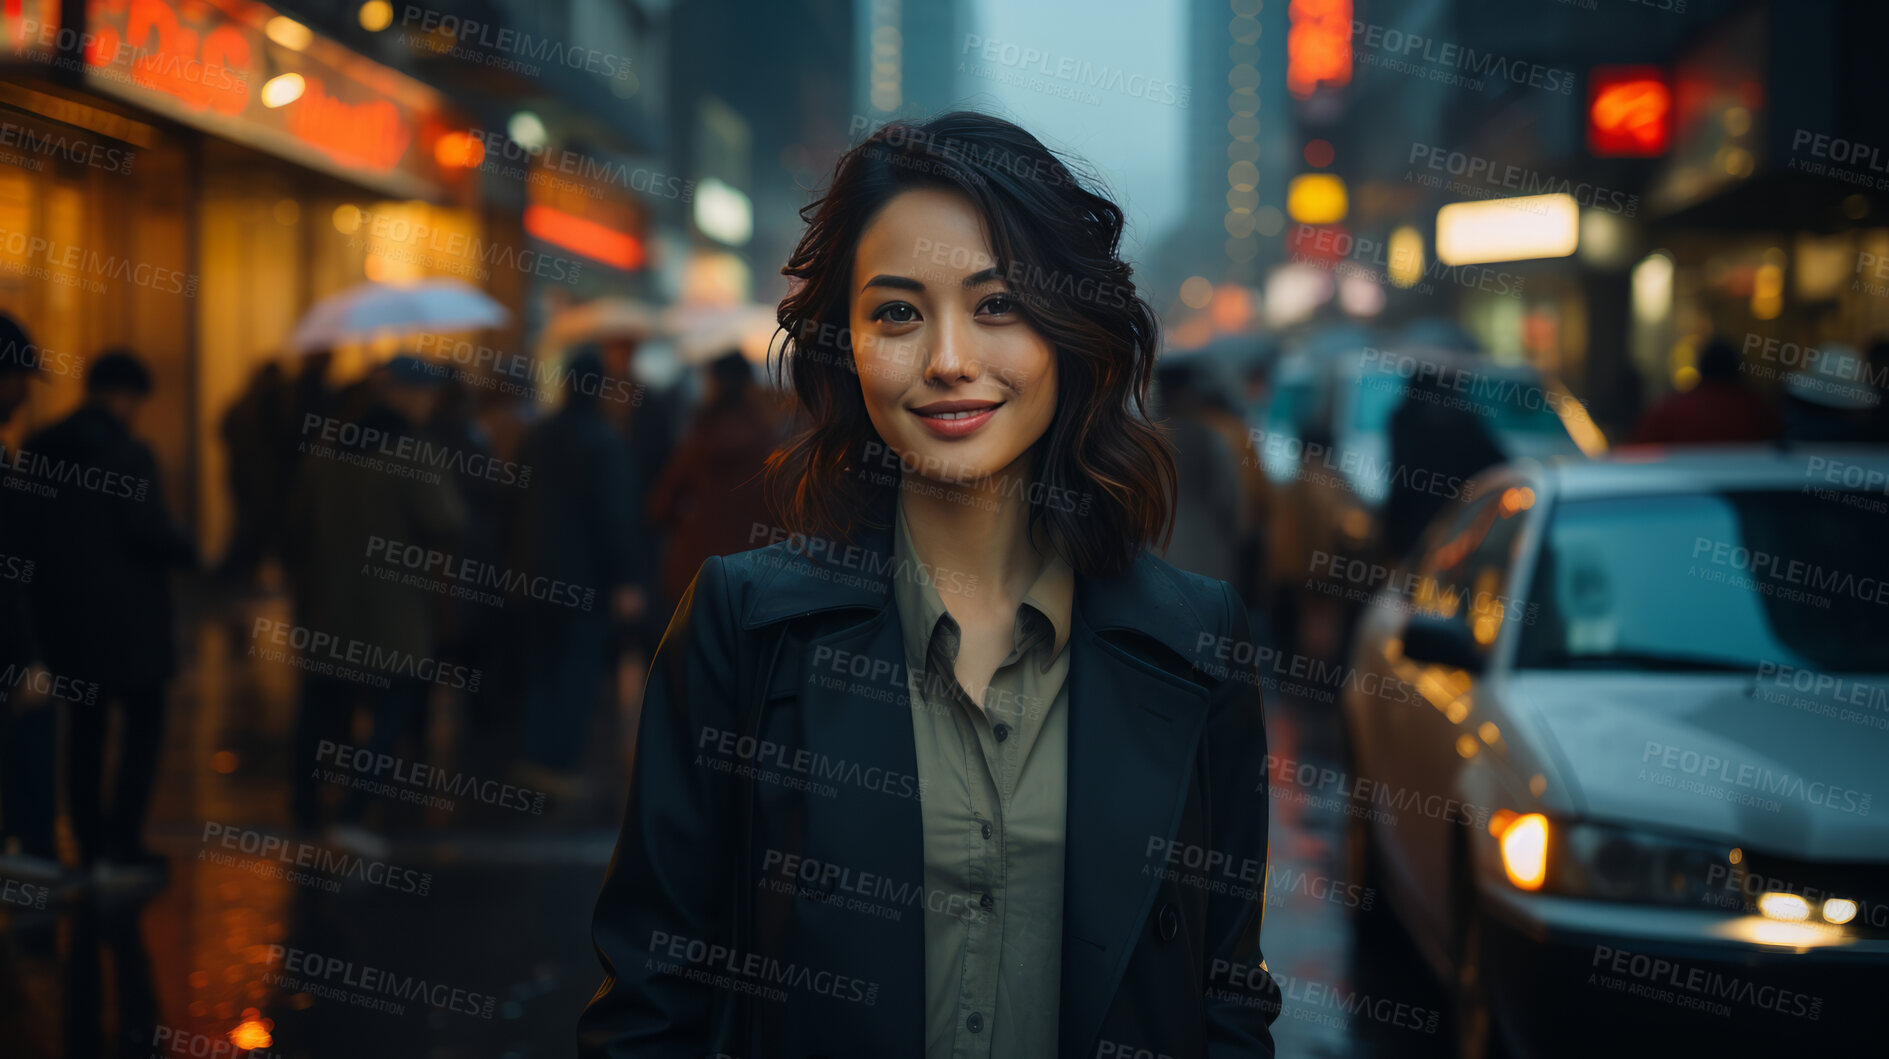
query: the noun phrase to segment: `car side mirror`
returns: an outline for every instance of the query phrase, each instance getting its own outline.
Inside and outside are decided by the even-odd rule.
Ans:
[[[1463,621],[1431,614],[1417,613],[1412,616],[1403,634],[1403,654],[1412,661],[1456,667],[1472,673],[1480,673],[1484,668],[1486,660],[1481,648],[1474,640]]]

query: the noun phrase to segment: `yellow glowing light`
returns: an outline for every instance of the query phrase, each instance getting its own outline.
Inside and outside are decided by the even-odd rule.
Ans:
[[[1764,320],[1776,319],[1781,313],[1783,308],[1784,275],[1782,267],[1776,264],[1767,263],[1759,267],[1755,272],[1751,302],[1751,312],[1754,318]]]
[[[1730,852],[1728,856],[1729,863],[1736,865],[1742,863],[1743,857],[1743,853],[1741,848],[1734,847]]]
[[[1461,733],[1456,740],[1456,750],[1460,756],[1466,759],[1474,757],[1479,749],[1478,745],[1474,737],[1467,733]]]
[[[250,1016],[246,1018],[229,1032],[229,1038],[236,1047],[247,1050],[267,1048],[273,1044],[269,1021]]]
[[[1415,227],[1403,226],[1392,231],[1387,243],[1388,261],[1387,275],[1392,285],[1401,288],[1411,288],[1423,278],[1425,267],[1423,236]]]
[[[1501,512],[1505,517],[1532,507],[1536,498],[1531,487],[1524,486],[1506,488],[1500,499]]]
[[[1725,921],[1707,929],[1714,935],[1748,943],[1784,947],[1799,951],[1804,951],[1821,947],[1849,945],[1854,940],[1842,932],[1832,931],[1824,926],[1805,923],[1784,922],[1756,916],[1747,916]]]
[[[1811,909],[1807,900],[1800,895],[1778,892],[1768,892],[1760,896],[1757,903],[1760,912],[1767,918],[1787,922],[1801,922],[1809,919]]]
[[[1441,208],[1437,214],[1436,249],[1437,259],[1447,265],[1565,257],[1577,251],[1580,238],[1580,210],[1574,197],[1568,193],[1452,203]]]
[[[1447,703],[1441,710],[1453,724],[1460,724],[1468,715],[1468,706],[1459,697]]]
[[[296,51],[302,51],[313,40],[313,33],[308,27],[286,16],[277,15],[266,22],[264,28],[265,35],[271,40],[278,44]]]
[[[378,32],[390,26],[393,16],[392,4],[386,0],[369,0],[360,7],[358,14],[359,25],[369,32]]]
[[[1858,907],[1856,902],[1850,899],[1832,898],[1827,900],[1823,903],[1822,910],[1823,919],[1831,924],[1842,925],[1851,921],[1857,913]]]
[[[1207,306],[1213,295],[1213,284],[1205,277],[1196,275],[1188,278],[1180,285],[1180,298],[1185,305],[1193,309],[1201,309]]]
[[[1304,224],[1332,224],[1343,220],[1348,214],[1348,196],[1345,182],[1338,176],[1328,173],[1306,173],[1293,178],[1288,185],[1287,198],[1287,212],[1295,220]]]
[[[1492,721],[1485,721],[1478,727],[1478,736],[1485,743],[1493,747],[1501,740],[1500,728]]]
[[[279,75],[266,82],[261,91],[260,98],[266,108],[279,108],[295,101],[301,97],[305,90],[305,81],[301,74],[292,72]]]
[[[1550,380],[1548,389],[1560,395],[1560,399],[1553,402],[1553,407],[1574,441],[1584,454],[1592,458],[1597,458],[1607,453],[1608,445],[1605,436],[1591,418],[1585,406],[1559,383]]]
[[[1475,617],[1472,626],[1472,635],[1478,644],[1485,647],[1493,644],[1500,630],[1501,614],[1501,604],[1497,601],[1494,611],[1480,614]]]
[[[1636,322],[1647,325],[1661,324],[1672,317],[1674,262],[1671,256],[1662,251],[1647,255],[1635,266],[1631,278],[1633,316]]]
[[[1516,817],[1508,823],[1498,838],[1504,870],[1510,882],[1521,890],[1538,891],[1545,882],[1549,827],[1546,817],[1537,812]]]
[[[336,207],[332,215],[332,222],[335,229],[342,234],[353,234],[360,226],[363,211],[351,204],[343,204]]]

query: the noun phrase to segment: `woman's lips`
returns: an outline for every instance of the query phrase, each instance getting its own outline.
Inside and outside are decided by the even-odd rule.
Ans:
[[[927,429],[937,436],[945,438],[961,438],[973,433],[984,425],[1004,405],[1000,402],[978,408],[946,410],[937,406],[927,406],[927,410],[912,409],[911,411]]]

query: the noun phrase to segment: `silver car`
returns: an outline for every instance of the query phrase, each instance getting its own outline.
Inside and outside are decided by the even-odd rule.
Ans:
[[[1684,1054],[1704,1054],[1705,1040],[1788,1042],[1881,1048],[1878,995],[1889,966],[1889,804],[1877,800],[1889,785],[1889,460],[1876,449],[1640,451],[1602,461],[1521,462],[1473,479],[1475,500],[1431,524],[1410,568],[1336,570],[1376,590],[1361,617],[1342,700],[1351,770],[1351,869],[1378,882],[1406,933],[1453,993],[1460,1054],[1618,1054],[1645,1046],[1632,1029],[1684,1034]]]

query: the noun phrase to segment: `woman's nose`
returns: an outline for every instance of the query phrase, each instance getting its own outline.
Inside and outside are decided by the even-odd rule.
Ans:
[[[934,328],[925,368],[925,380],[941,382],[973,381],[982,376],[982,366],[976,354],[974,344],[966,326],[947,318]]]

